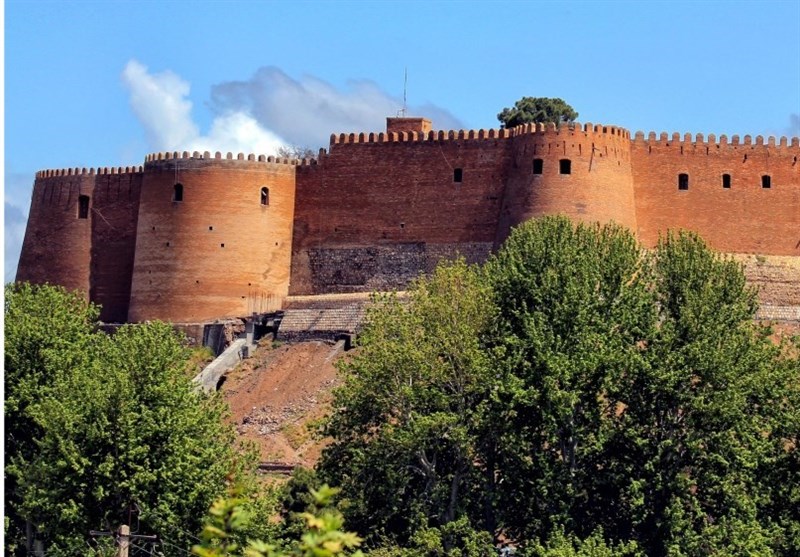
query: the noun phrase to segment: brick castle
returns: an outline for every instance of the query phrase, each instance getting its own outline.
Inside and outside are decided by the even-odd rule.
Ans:
[[[800,144],[797,138],[727,137],[631,133],[621,127],[588,124],[526,125],[507,130],[433,131],[430,121],[420,118],[387,118],[387,132],[334,135],[316,159],[293,161],[264,156],[177,152],[148,155],[142,167],[50,170],[37,172],[17,280],[54,283],[83,292],[102,307],[101,319],[109,323],[158,319],[176,322],[200,322],[280,309],[288,295],[358,292],[402,288],[410,279],[433,268],[439,260],[459,254],[471,261],[482,261],[503,241],[512,227],[534,216],[560,213],[576,220],[620,223],[632,229],[644,245],[652,246],[667,228],[685,228],[699,232],[716,250],[737,254],[758,254],[758,262],[781,261],[775,303],[800,307]]]

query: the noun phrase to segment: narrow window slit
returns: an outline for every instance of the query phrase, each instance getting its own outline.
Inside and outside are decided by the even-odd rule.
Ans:
[[[78,199],[78,219],[87,219],[89,211],[89,204],[90,200],[89,196],[84,195],[80,195]]]

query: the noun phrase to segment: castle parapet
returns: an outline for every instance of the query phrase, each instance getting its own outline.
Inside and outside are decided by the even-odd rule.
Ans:
[[[800,138],[796,137],[791,138],[770,136],[766,137],[759,135],[754,138],[750,135],[741,136],[736,134],[729,137],[724,134],[717,136],[713,134],[708,134],[707,139],[702,133],[698,133],[693,136],[690,132],[682,135],[676,131],[671,134],[664,131],[658,133],[652,130],[646,134],[642,131],[636,131],[633,141],[634,146],[669,148],[675,148],[683,153],[683,148],[689,148],[693,152],[702,152],[704,148],[707,154],[720,149],[735,149],[744,147],[751,148],[767,148],[776,150],[797,149],[800,145]]]
[[[630,139],[630,132],[622,127],[598,124],[586,123],[582,125],[577,122],[565,122],[558,125],[552,122],[546,123],[533,123],[523,124],[515,127],[510,130],[514,137],[531,134],[572,134],[582,132],[585,134],[602,134],[626,139]]]
[[[212,162],[230,161],[236,163],[261,163],[280,164],[296,166],[307,166],[316,164],[317,160],[312,158],[294,159],[271,156],[260,154],[254,154],[236,153],[228,152],[224,155],[218,151],[212,154],[208,151],[201,153],[197,151],[190,153],[187,151],[179,152],[175,151],[171,152],[167,151],[148,154],[145,158],[145,167],[167,162],[174,164],[174,161],[186,161],[191,164],[195,162]]]
[[[143,166],[128,166],[126,167],[113,167],[83,168],[49,169],[37,171],[35,175],[36,179],[72,176],[84,176],[110,174],[137,174],[143,172]]]
[[[330,134],[330,146],[349,144],[374,144],[393,143],[458,141],[473,140],[477,141],[503,139],[512,138],[512,131],[504,129],[478,130],[434,130],[419,133],[415,131],[406,132],[350,133]]]

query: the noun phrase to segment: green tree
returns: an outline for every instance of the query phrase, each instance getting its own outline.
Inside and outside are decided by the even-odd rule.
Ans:
[[[574,122],[578,117],[578,113],[568,104],[559,98],[521,97],[512,108],[504,108],[497,116],[503,128],[509,129],[522,124],[531,123],[551,123]]]
[[[773,417],[770,439],[773,444],[772,454],[777,455],[774,460],[761,461],[755,473],[766,487],[765,494],[766,505],[761,509],[763,519],[772,519],[780,525],[781,537],[780,551],[785,555],[800,555],[800,336],[796,336],[792,345],[785,347],[789,353],[780,360],[788,369],[773,377],[771,381],[786,381],[783,385],[771,385],[770,388],[784,391],[785,396],[775,399],[771,408]]]
[[[18,483],[22,470],[17,466],[32,459],[36,451],[36,440],[42,436],[42,429],[30,414],[30,407],[49,392],[56,377],[72,366],[85,365],[92,346],[97,340],[96,323],[100,311],[76,293],[70,293],[62,288],[34,286],[26,283],[5,285],[4,368],[5,498],[6,533],[5,549],[8,554],[14,554],[33,542],[33,527],[19,511],[22,499]]]
[[[777,473],[776,462],[783,462],[782,477],[793,477],[796,446],[784,424],[788,416],[796,416],[797,356],[768,342],[767,331],[753,323],[756,296],[746,285],[740,266],[711,252],[698,237],[688,233],[667,235],[650,255],[642,253],[629,233],[615,226],[576,226],[558,217],[527,223],[515,231],[490,265],[500,317],[496,339],[502,348],[503,378],[494,409],[494,422],[503,424],[498,462],[500,495],[511,511],[503,517],[507,530],[520,539],[544,539],[559,527],[583,539],[601,526],[609,540],[636,540],[648,555],[771,554],[786,547],[795,493],[783,493],[783,525],[777,525],[770,512],[769,471]]]
[[[50,351],[41,362],[18,356],[29,339],[25,331],[6,341],[6,357],[21,361],[17,368],[29,372],[19,380],[24,383],[28,375],[50,377],[45,386],[31,390],[30,400],[24,410],[24,418],[37,429],[30,452],[14,454],[8,471],[14,479],[18,499],[14,503],[13,513],[35,525],[38,537],[46,542],[47,554],[77,554],[86,552],[85,540],[90,529],[113,529],[129,520],[128,512],[133,504],[140,509],[141,526],[183,548],[190,546],[187,532],[195,531],[210,502],[224,490],[229,475],[245,477],[245,470],[251,462],[236,451],[233,427],[223,421],[226,409],[219,396],[208,397],[194,390],[184,372],[188,351],[171,327],[161,322],[123,327],[112,336],[97,334],[64,345],[62,352]],[[10,308],[17,308],[19,317],[26,318],[26,303],[34,310],[41,306],[75,299],[49,287],[31,287],[22,285],[7,293],[6,320],[9,324]],[[91,331],[88,319],[95,314],[81,304],[51,306],[49,311],[69,322],[69,314]],[[22,430],[13,429],[8,436],[25,435]]]
[[[507,531],[519,539],[545,538],[557,526],[587,537],[595,529],[590,519],[593,508],[606,513],[596,498],[595,487],[603,484],[597,479],[617,402],[609,393],[640,360],[640,348],[654,315],[639,248],[631,233],[619,226],[574,225],[565,218],[547,218],[526,223],[514,230],[498,254],[487,265],[500,315],[493,336],[499,347],[497,365],[502,377],[493,399],[491,422],[501,425],[497,454],[498,495]]]
[[[713,253],[691,233],[668,234],[654,250],[642,250],[630,231],[614,225],[574,224],[560,216],[523,223],[481,271],[459,264],[439,269],[430,279],[418,281],[406,302],[391,297],[374,308],[359,351],[346,365],[328,431],[335,439],[321,460],[320,475],[343,485],[348,522],[382,555],[411,557],[489,552],[487,534],[503,534],[517,544],[523,555],[613,555],[687,556],[724,554],[795,555],[799,546],[798,434],[800,422],[800,346],[771,344],[767,330],[753,322],[756,300],[738,264]]]
[[[781,421],[797,411],[797,359],[768,340],[768,330],[753,323],[757,303],[754,290],[748,287],[739,264],[712,253],[698,237],[687,232],[663,237],[650,261],[651,281],[657,312],[642,354],[642,363],[617,384],[612,394],[624,407],[612,416],[614,426],[605,461],[613,489],[609,500],[623,519],[616,521],[617,532],[627,530],[648,549],[648,555],[771,554],[782,551],[784,532],[765,511],[770,507],[770,484],[764,481],[782,458],[798,458]]]
[[[482,347],[482,335],[494,317],[489,291],[478,270],[460,261],[439,267],[430,278],[416,282],[405,302],[393,296],[380,297],[368,315],[368,323],[359,340],[360,350],[340,368],[344,384],[335,392],[334,411],[325,429],[334,441],[324,452],[319,470],[323,480],[338,482],[349,505],[344,509],[349,525],[368,537],[373,546],[381,536],[406,544],[413,533],[431,527],[441,533],[444,550],[451,551],[470,536],[449,535],[447,525],[465,517],[475,517],[479,523],[486,501],[483,494],[486,482],[477,441],[482,409],[493,381],[489,355]]]

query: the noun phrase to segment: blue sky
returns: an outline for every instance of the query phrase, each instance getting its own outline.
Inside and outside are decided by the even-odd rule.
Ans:
[[[36,169],[141,164],[147,152],[181,149],[264,152],[286,143],[320,148],[331,132],[378,131],[402,105],[404,68],[408,67],[408,114],[431,116],[435,128],[497,128],[496,113],[523,96],[562,97],[580,113],[579,121],[620,125],[630,130],[752,135],[800,135],[800,0],[745,2],[409,2],[394,2],[98,1],[5,1],[5,280],[13,280]]]

